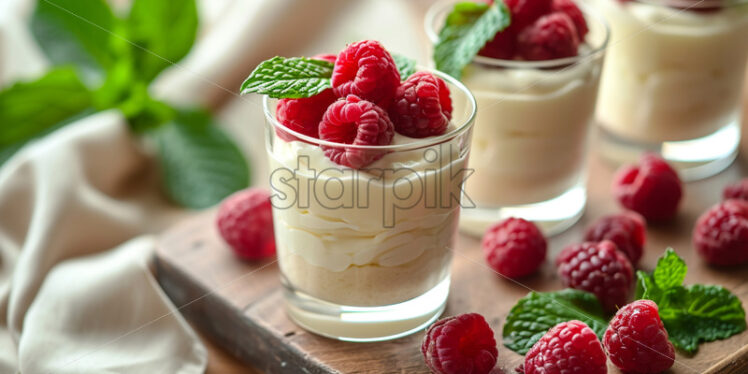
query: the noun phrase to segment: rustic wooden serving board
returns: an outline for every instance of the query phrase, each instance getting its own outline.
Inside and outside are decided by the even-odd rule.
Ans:
[[[221,241],[214,227],[213,212],[207,212],[177,226],[163,235],[156,256],[158,280],[179,309],[191,322],[237,357],[268,373],[428,373],[419,350],[422,334],[382,343],[346,343],[316,336],[296,326],[286,317],[283,307],[277,266],[271,261],[250,264],[237,260]],[[549,259],[540,273],[522,281],[527,288],[503,280],[483,264],[478,239],[460,235],[457,243],[452,271],[452,289],[445,315],[475,312],[483,314],[495,330],[500,352],[496,373],[510,374],[522,361],[522,357],[501,345],[501,329],[509,309],[531,289],[542,291],[561,289],[550,260],[567,244],[580,241],[584,227],[595,218],[619,211],[608,190],[614,169],[592,156],[590,168],[589,199],[588,208],[580,223],[567,232],[551,239]],[[741,298],[744,307],[748,308],[748,267],[729,269],[712,268],[702,263],[692,250],[690,235],[693,224],[700,213],[719,200],[723,186],[748,174],[746,168],[738,162],[725,172],[707,180],[688,184],[684,201],[677,219],[668,225],[649,226],[647,246],[641,269],[650,271],[666,247],[671,246],[685,259],[689,267],[686,283],[714,283],[723,285]],[[748,373],[748,331],[727,340],[704,344],[695,356],[689,357],[679,354],[670,373]],[[620,373],[611,364],[609,373]]]

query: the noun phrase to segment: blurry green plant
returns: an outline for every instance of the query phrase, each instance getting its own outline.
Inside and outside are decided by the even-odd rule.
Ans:
[[[0,92],[0,165],[25,144],[95,111],[117,108],[127,119],[133,132],[153,139],[158,149],[165,190],[174,201],[186,207],[198,209],[214,205],[230,194],[249,185],[249,166],[239,149],[225,133],[215,126],[210,115],[205,110],[176,108],[150,97],[148,90],[150,83],[160,72],[186,55],[194,44],[198,23],[195,0],[134,0],[128,16],[124,18],[116,16],[104,0],[39,0],[31,24],[33,35],[55,67],[37,80],[17,83]]]

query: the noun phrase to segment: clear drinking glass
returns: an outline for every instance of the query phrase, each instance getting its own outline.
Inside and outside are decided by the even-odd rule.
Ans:
[[[466,180],[466,196],[460,226],[464,232],[481,236],[488,226],[497,221],[511,216],[524,218],[535,222],[549,235],[563,231],[577,221],[582,214],[586,203],[585,159],[589,132],[592,123],[603,59],[609,36],[609,29],[602,18],[580,4],[590,30],[578,56],[567,58],[543,61],[502,60],[479,56],[464,70],[462,81],[475,95],[479,108],[471,150],[470,168],[475,172]],[[438,32],[455,1],[450,0],[436,3],[426,15],[426,30],[433,43],[438,39]],[[466,209],[471,202],[476,208]]]
[[[357,146],[323,141],[293,132],[279,123],[275,116],[276,100],[265,98],[266,130],[266,145],[270,161],[273,213],[277,250],[288,314],[298,324],[309,331],[332,338],[350,341],[373,341],[397,338],[418,331],[435,320],[443,312],[449,291],[449,273],[460,210],[460,199],[476,106],[475,99],[463,84],[439,72],[431,72],[447,82],[454,105],[452,123],[444,135],[421,139],[410,138],[397,134],[391,146]],[[358,170],[332,163],[324,154],[333,148],[366,157],[381,157],[364,169]]]
[[[637,158],[642,151],[658,152],[677,167],[685,180],[707,178],[729,166],[736,156],[740,135],[741,96],[748,53],[748,0],[705,0],[701,1],[639,0],[624,2],[613,0],[596,0],[611,24],[614,36],[604,69],[597,113],[597,118],[602,130],[602,151],[606,158],[621,163]]]

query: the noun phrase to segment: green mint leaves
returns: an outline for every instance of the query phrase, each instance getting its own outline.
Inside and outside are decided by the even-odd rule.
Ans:
[[[637,292],[636,299],[648,299],[657,303],[660,316],[674,346],[690,354],[696,353],[699,343],[728,338],[746,330],[746,316],[740,300],[722,286],[696,284],[687,287],[683,285],[687,270],[686,264],[672,249],[668,248],[651,275],[641,271],[637,272]],[[520,300],[511,310],[506,320],[503,331],[504,344],[510,349],[520,354],[525,354],[547,331],[558,323],[574,320],[585,322],[601,338],[608,324],[608,320],[596,297],[589,293],[571,289],[544,293],[532,292]]]
[[[149,87],[153,79],[168,66],[179,61],[190,51],[197,35],[198,15],[195,0],[133,0],[129,13],[121,17],[110,8],[106,0],[39,0],[31,21],[32,33],[46,55],[56,67],[35,81],[17,83],[0,91],[0,165],[31,140],[41,137],[96,110],[116,109],[122,112],[134,133],[154,138],[159,150],[165,188],[172,200],[190,208],[202,208],[214,205],[230,194],[249,185],[249,168],[242,154],[230,138],[204,112],[194,109],[175,108],[150,96]]]
[[[524,354],[551,328],[559,323],[574,320],[580,320],[592,328],[598,336],[602,337],[608,323],[602,308],[596,297],[589,293],[572,289],[567,289],[561,291],[544,293],[532,292],[520,300],[511,310],[506,320],[503,330],[503,341],[505,346],[520,354]]]
[[[415,60],[399,54],[392,54],[392,57],[395,62],[398,71],[402,80],[406,80],[408,77],[416,72],[416,62]]]
[[[180,112],[174,120],[154,131],[153,135],[157,143],[166,189],[173,200],[184,206],[195,209],[210,207],[230,194],[247,186],[249,182],[249,167],[238,148],[231,142],[230,138],[216,127],[208,114],[199,112]]]
[[[510,23],[510,13],[503,1],[497,1],[492,5],[482,4],[471,2],[465,2],[457,3],[447,18],[443,27],[439,33],[439,39],[434,48],[433,56],[437,69],[459,79],[465,66],[469,64],[488,41],[492,39],[496,33],[508,27]]]
[[[658,304],[660,316],[668,332],[671,342],[678,348],[691,354],[697,352],[699,343],[725,339],[746,330],[746,316],[739,299],[721,286],[707,285],[682,286],[688,267],[672,249],[668,249],[651,275],[641,271],[637,272],[637,299],[649,299]]]
[[[241,86],[241,94],[255,93],[267,95],[273,98],[301,98],[313,96],[331,87],[331,79],[333,68],[333,64],[327,61],[298,57],[291,58],[275,57],[260,63]]]
[[[26,141],[40,135],[60,122],[83,111],[92,104],[92,94],[80,80],[76,71],[71,68],[57,68],[50,71],[36,81],[26,82],[19,82],[0,92],[0,150],[15,144]]]

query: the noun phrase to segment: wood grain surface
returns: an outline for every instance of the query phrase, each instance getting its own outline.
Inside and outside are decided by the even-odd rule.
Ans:
[[[212,212],[207,212],[179,225],[163,235],[156,257],[158,279],[183,314],[206,335],[233,355],[267,373],[428,373],[418,350],[422,333],[390,342],[362,344],[340,342],[316,336],[301,329],[288,320],[283,309],[277,266],[271,261],[250,264],[238,261],[223,244],[214,228]],[[499,342],[504,319],[512,306],[530,290],[549,291],[561,288],[550,261],[566,244],[580,241],[584,227],[599,216],[620,211],[608,192],[613,169],[593,156],[590,162],[589,206],[582,220],[569,231],[550,240],[550,256],[542,271],[518,285],[501,279],[484,264],[476,238],[460,236],[457,241],[452,272],[452,290],[445,315],[473,312],[483,313],[495,331]],[[642,268],[650,271],[666,247],[673,247],[690,265],[686,283],[721,283],[742,299],[744,306],[748,306],[748,272],[747,268],[721,269],[706,266],[693,253],[690,237],[693,224],[700,213],[720,199],[721,190],[724,185],[747,175],[742,163],[738,162],[724,172],[707,180],[687,184],[685,199],[677,219],[666,225],[650,226]],[[698,354],[692,357],[678,355],[671,373],[748,373],[747,359],[748,331],[726,340],[702,345]],[[522,357],[500,345],[499,363],[495,373],[509,373],[521,363]],[[610,373],[619,373],[611,365]],[[720,370],[715,365],[725,365]]]

